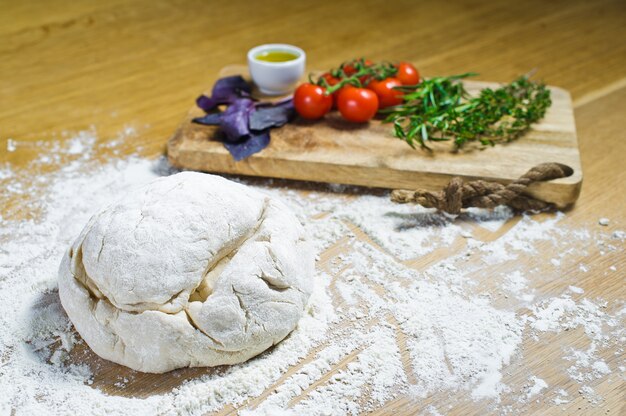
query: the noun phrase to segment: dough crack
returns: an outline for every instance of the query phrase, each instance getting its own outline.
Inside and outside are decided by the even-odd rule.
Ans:
[[[143,207],[140,212],[140,218],[139,220],[135,226],[133,233],[136,234],[137,231],[141,224],[145,218],[145,216],[143,212]]]
[[[100,259],[105,245],[105,241],[107,233],[106,231],[107,231],[110,225],[110,220],[106,223],[103,233],[102,231],[102,236],[101,245],[98,253],[96,262],[100,263]],[[84,241],[84,240],[80,243],[81,245],[81,251],[82,249],[82,245]]]
[[[270,239],[269,237],[263,240],[257,238],[261,228],[263,224],[267,217],[267,213],[269,205],[270,205],[270,201],[269,197],[266,197],[263,202],[260,214],[258,219],[256,225],[251,232],[248,238],[244,240],[241,245],[245,244],[248,240],[259,241],[269,241]]]
[[[249,328],[249,324],[252,318],[252,317],[249,310],[245,305],[241,297],[242,293],[238,292],[235,288],[235,287],[231,285],[232,291],[235,296],[237,299],[240,307],[244,313],[245,314],[245,318],[244,333],[247,333]]]
[[[141,206],[139,212],[140,218],[135,227],[132,234],[136,234],[137,231],[139,227],[145,218],[144,212],[144,208],[146,205],[147,195],[147,191],[145,191],[143,195]]]
[[[186,307],[183,311],[189,323],[193,328],[197,330],[203,334],[216,344],[224,348],[224,344],[217,339],[213,337],[206,332],[197,325],[190,314],[189,313]]]
[[[97,257],[97,261],[99,264],[101,256],[101,255],[103,251],[105,243],[105,234],[103,234],[103,236],[101,240],[101,243],[99,251]]]
[[[91,279],[86,272],[84,268],[82,250],[82,244],[76,251],[75,256],[72,260],[74,267],[69,269],[72,275],[85,289],[88,293],[90,297],[97,299],[104,297],[104,296],[97,286]]]
[[[220,275],[222,270],[226,268],[228,264],[236,254],[240,247],[239,242],[236,242],[232,245],[227,247],[220,252],[216,253],[213,261],[208,261],[207,267],[203,273],[199,283],[191,292],[189,297],[188,302],[195,301],[205,302],[213,292],[213,285]],[[245,239],[245,235],[241,240]]]
[[[258,276],[260,280],[261,280],[267,285],[269,289],[279,292],[283,292],[291,288],[291,287],[287,285],[285,286],[278,285],[274,282],[272,282],[272,277],[267,275],[263,272]]]
[[[268,255],[272,258],[273,266],[274,264],[274,269],[279,273],[282,278],[285,278],[285,274],[281,266],[281,262],[279,258],[271,247],[271,246],[267,245],[266,248]]]
[[[249,241],[258,241],[257,237],[261,230],[262,225],[266,218],[267,214],[267,209],[270,202],[269,198],[265,198],[258,218],[254,228],[240,237],[239,239],[224,247],[216,253],[210,253],[213,260],[209,261],[200,281],[196,287],[191,292],[188,301],[196,301],[205,302],[212,293],[214,284],[219,278],[222,272],[236,255],[241,248]],[[231,226],[229,223],[228,228],[229,237],[231,233]],[[217,271],[217,274],[211,272]]]

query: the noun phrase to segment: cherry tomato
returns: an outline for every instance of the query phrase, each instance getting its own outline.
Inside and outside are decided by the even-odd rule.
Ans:
[[[396,76],[396,78],[404,85],[417,85],[420,80],[420,76],[418,70],[411,64],[406,62],[402,62],[397,66],[398,70]]]
[[[350,76],[357,72],[356,71],[355,67],[351,64],[348,64],[342,67],[342,68],[344,72],[347,76]]]
[[[330,73],[325,73],[319,78],[324,78],[329,86],[333,86],[340,82],[340,79],[331,75]],[[332,109],[336,108],[337,101],[339,92],[341,90],[338,90],[332,93],[333,102]]]
[[[342,68],[344,72],[347,76],[350,76],[356,73],[357,71],[355,67],[357,62],[359,61],[355,60],[343,66]],[[364,59],[364,64],[365,66],[369,66],[374,65],[372,61],[368,59]]]
[[[294,93],[293,101],[295,108],[299,115],[306,119],[316,120],[322,117],[329,112],[332,106],[333,102],[332,96],[325,94],[325,88],[309,83],[304,83],[298,87]]]
[[[372,78],[369,76],[366,75],[364,76],[359,77],[359,80],[363,86],[364,86],[368,85],[371,81]]]
[[[319,77],[325,79],[327,84],[330,86],[336,85],[340,80],[339,79],[339,78],[333,76],[329,73],[324,73]]]
[[[341,89],[338,99],[337,107],[342,116],[347,120],[353,122],[365,122],[373,118],[378,110],[378,99],[375,93],[369,89],[352,87],[346,87]]]
[[[400,104],[404,101],[402,100],[403,93],[393,88],[403,86],[399,79],[390,77],[380,81],[374,79],[369,83],[367,88],[375,92],[378,98],[380,108],[383,108]]]

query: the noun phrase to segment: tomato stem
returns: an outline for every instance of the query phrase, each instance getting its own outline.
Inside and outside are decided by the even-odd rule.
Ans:
[[[396,75],[397,71],[397,67],[393,64],[389,62],[384,62],[376,64],[372,64],[363,58],[345,62],[341,64],[339,68],[332,69],[329,74],[340,81],[335,84],[330,86],[327,79],[323,76],[318,77],[316,84],[325,88],[325,94],[330,95],[344,87],[350,85],[357,87],[363,87],[369,84],[373,79],[380,80]]]

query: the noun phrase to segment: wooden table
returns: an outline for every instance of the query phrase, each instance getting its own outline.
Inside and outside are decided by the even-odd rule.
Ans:
[[[626,218],[626,43],[626,3],[620,0],[495,2],[474,0],[385,2],[381,1],[227,1],[72,1],[51,0],[46,2],[4,1],[0,6],[0,164],[9,162],[14,169],[25,168],[38,150],[6,152],[8,138],[25,142],[63,140],[60,132],[96,128],[100,142],[110,140],[126,126],[134,126],[140,134],[122,145],[122,153],[153,157],[163,153],[164,146],[196,95],[214,81],[213,76],[224,64],[244,62],[246,50],[257,44],[279,41],[298,45],[308,52],[309,67],[325,68],[351,57],[413,61],[425,76],[476,70],[484,80],[504,82],[535,68],[546,83],[569,89],[573,97],[585,179],[578,204],[562,222],[569,227],[596,227],[599,217],[611,218],[607,231],[624,229]],[[590,255],[583,259],[591,271],[587,274],[574,267],[563,271],[568,280],[539,283],[534,289],[545,294],[561,293],[569,284],[584,288],[586,296],[614,301],[626,299],[624,272],[626,264],[622,249],[604,256]],[[571,414],[581,410],[588,414],[623,414],[626,388],[623,377],[612,383],[604,376],[593,385],[605,400],[593,407],[581,395],[572,394],[570,404],[549,411],[557,414]],[[482,414],[486,410],[462,393],[436,396],[418,406],[407,397],[397,398],[376,414],[415,414],[427,402],[456,414]],[[524,349],[525,367],[511,366],[506,377],[523,379],[532,368],[555,373],[547,393],[561,387],[575,394],[577,385],[557,375],[561,361],[551,358],[554,350],[548,345]],[[109,393],[144,396],[172,388],[162,376],[145,376],[145,387],[118,392],[104,372],[96,377],[95,386]],[[5,218],[29,217],[28,197],[2,201],[1,215]],[[422,268],[450,255],[452,248],[408,263],[411,267]],[[546,402],[532,402],[519,409],[530,414],[545,414]],[[603,357],[612,368],[623,365],[623,354],[606,353]],[[575,332],[563,332],[556,341],[576,346],[579,342]],[[616,265],[617,272],[605,275],[608,265]],[[189,370],[189,378],[204,370]],[[330,258],[333,253],[323,253],[322,259]]]

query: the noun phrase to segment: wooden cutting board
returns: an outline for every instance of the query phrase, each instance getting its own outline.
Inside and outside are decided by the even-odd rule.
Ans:
[[[416,189],[441,190],[454,175],[469,179],[484,179],[506,183],[517,178],[535,165],[545,162],[559,162],[570,166],[575,172],[570,177],[532,185],[529,194],[564,207],[573,204],[579,196],[582,180],[582,173],[571,99],[568,91],[550,86],[553,103],[543,120],[517,141],[483,149],[476,147],[453,153],[451,143],[438,143],[432,153],[412,149],[404,142],[392,136],[390,125],[375,120],[363,126],[345,122],[337,112],[328,115],[321,121],[312,122],[299,119],[282,127],[271,130],[271,143],[267,148],[243,161],[235,162],[221,143],[213,140],[217,127],[192,124],[191,119],[205,113],[194,105],[168,143],[168,157],[171,164],[180,168],[218,173],[225,173],[401,189]],[[466,89],[472,94],[486,87],[498,87],[495,83],[465,81]],[[248,77],[246,66],[226,66],[218,76],[238,74]]]

